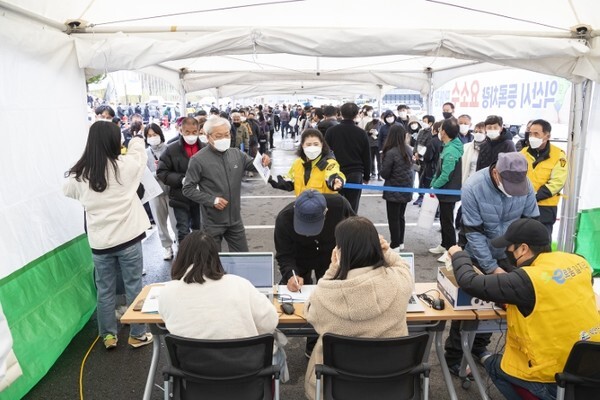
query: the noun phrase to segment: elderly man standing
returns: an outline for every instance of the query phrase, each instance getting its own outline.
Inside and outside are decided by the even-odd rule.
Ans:
[[[207,120],[204,129],[208,137],[208,145],[191,158],[183,186],[183,194],[188,198],[200,204],[203,222],[204,230],[215,239],[220,248],[223,237],[227,242],[231,252],[247,252],[248,248],[244,225],[241,216],[241,183],[245,171],[256,171],[251,157],[236,148],[231,148],[230,125],[228,120],[219,117],[215,117]],[[262,163],[266,167],[270,162],[270,158],[263,154]]]
[[[499,153],[497,162],[488,167],[473,173],[462,188],[462,223],[467,242],[465,248],[474,265],[486,274],[499,274],[511,271],[514,266],[502,249],[493,248],[491,240],[504,234],[511,223],[523,217],[537,218],[539,213],[533,188],[527,177],[527,162],[521,153]],[[460,321],[453,321],[445,347],[446,353],[445,357],[451,372],[457,374],[462,357],[462,351],[460,341]],[[477,334],[472,351],[475,357],[480,359],[488,355],[487,346],[490,341],[491,334]]]
[[[540,213],[539,221],[545,225],[551,239],[554,224],[557,216],[557,206],[561,196],[560,193],[565,184],[568,170],[566,156],[564,151],[549,142],[551,134],[551,124],[542,119],[538,119],[531,122],[529,130],[529,146],[523,148],[521,152],[525,157],[529,166],[527,175],[532,183],[536,196]]]

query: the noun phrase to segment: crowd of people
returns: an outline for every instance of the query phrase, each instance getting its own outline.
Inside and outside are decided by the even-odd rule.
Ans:
[[[318,285],[305,307],[306,318],[320,335],[326,332],[365,337],[406,336],[406,305],[415,282],[397,252],[405,248],[407,205],[421,206],[425,196],[413,197],[415,182],[439,201],[440,245],[428,250],[452,262],[460,287],[480,298],[507,304],[509,327],[505,356],[493,355],[487,349],[491,335],[478,335],[472,349],[506,398],[515,399],[514,385],[524,388],[543,400],[555,398],[554,372],[560,372],[571,346],[587,331],[587,339],[600,340],[600,318],[596,312],[589,265],[580,256],[551,251],[552,230],[567,172],[566,154],[550,142],[552,125],[541,118],[530,121],[518,152],[501,116],[492,115],[475,124],[467,113],[456,116],[453,103],[444,103],[441,121],[429,114],[417,119],[405,104],[379,114],[371,107],[347,103],[338,108],[330,106],[267,105],[195,112],[176,120],[178,135],[168,144],[160,126],[135,112],[121,129],[110,106],[97,107],[98,120],[91,127],[83,156],[67,173],[66,195],[80,201],[85,209],[86,227],[94,259],[98,301],[99,332],[107,349],[116,348],[115,289],[119,265],[129,304],[140,291],[143,266],[141,244],[151,215],[157,226],[166,261],[176,256],[161,311],[170,332],[194,338],[237,338],[275,331],[277,311],[244,280],[225,275],[217,256],[224,238],[230,251],[248,252],[240,201],[242,180],[255,171],[254,159],[260,151],[262,166],[269,166],[274,134],[298,139],[297,157],[286,174],[269,178],[272,187],[294,193],[296,198],[279,212],[275,222],[274,243],[282,283],[295,292],[307,283]],[[383,182],[390,237],[389,244],[366,218],[357,216],[361,194],[360,186],[346,187],[349,183],[360,185],[376,179]],[[460,322],[455,321],[445,345],[446,359],[451,372],[458,375],[461,359]],[[147,166],[164,192],[152,200],[146,213],[140,201],[140,177]],[[314,364],[322,361],[321,342],[307,339],[306,353],[310,360],[306,378],[306,396],[314,396]],[[152,342],[152,337],[143,326],[132,326],[129,343],[135,348]],[[560,316],[572,312],[571,303],[581,304],[576,322],[549,329]],[[240,321],[235,330],[218,322],[224,311],[241,314],[227,319]],[[208,299],[220,309],[197,308]],[[552,293],[560,293],[571,299],[564,304]],[[215,323],[190,325],[201,317]],[[558,280],[556,271],[574,270]],[[168,235],[169,219],[177,238]],[[237,308],[225,306],[233,301],[245,306]],[[548,282],[558,283],[558,287],[543,286]]]

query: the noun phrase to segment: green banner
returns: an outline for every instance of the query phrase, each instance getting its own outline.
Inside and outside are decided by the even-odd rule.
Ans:
[[[586,258],[594,270],[594,275],[596,276],[600,275],[600,208],[584,210],[579,214],[578,219],[575,252]]]
[[[24,374],[0,394],[0,400],[12,400],[21,398],[45,375],[73,338],[88,321],[96,306],[96,296],[93,275],[93,264],[90,250],[86,235],[81,235],[37,259],[0,281],[0,300],[14,339],[13,348]]]

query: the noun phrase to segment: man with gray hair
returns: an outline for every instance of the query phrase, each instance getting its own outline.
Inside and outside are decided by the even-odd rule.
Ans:
[[[241,183],[245,171],[256,171],[252,158],[238,149],[230,147],[231,143],[230,131],[231,127],[229,121],[221,117],[209,118],[203,127],[208,137],[208,145],[191,158],[184,182],[183,193],[189,199],[200,204],[204,230],[216,240],[220,251],[222,239],[226,239],[230,252],[247,252],[248,248],[244,225],[241,216]],[[263,155],[262,160],[263,167],[269,165],[270,159],[267,155]]]

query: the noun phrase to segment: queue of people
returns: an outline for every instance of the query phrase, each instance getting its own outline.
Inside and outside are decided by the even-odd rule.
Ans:
[[[86,226],[94,258],[98,300],[99,331],[107,350],[117,347],[114,290],[118,277],[115,266],[119,265],[129,304],[140,291],[143,262],[140,243],[150,222],[140,203],[139,182],[146,165],[158,180],[164,193],[149,202],[167,260],[174,257],[173,240],[168,233],[168,219],[176,223],[178,249],[162,311],[168,330],[192,338],[232,338],[274,332],[278,319],[271,304],[244,280],[226,276],[217,258],[224,238],[230,251],[249,251],[241,211],[241,184],[248,172],[255,172],[254,158],[260,146],[263,167],[270,165],[273,133],[299,135],[298,156],[287,173],[269,181],[274,188],[295,192],[296,199],[277,214],[274,242],[282,283],[292,292],[311,282],[318,285],[306,306],[306,316],[319,335],[329,332],[352,336],[391,337],[407,335],[405,312],[414,281],[397,253],[405,247],[405,210],[412,199],[416,171],[420,188],[461,190],[461,195],[438,194],[442,244],[428,251],[452,259],[459,284],[468,292],[480,298],[509,304],[509,320],[516,322],[507,340],[513,347],[502,357],[488,352],[490,335],[477,335],[472,352],[485,365],[502,394],[511,399],[510,385],[522,386],[542,399],[551,399],[556,389],[549,377],[561,368],[573,342],[575,327],[556,330],[555,337],[563,343],[556,365],[543,364],[553,349],[533,344],[531,350],[518,345],[520,336],[536,339],[543,330],[527,321],[530,314],[541,327],[562,310],[546,290],[538,289],[540,277],[565,263],[579,271],[588,264],[578,256],[547,257],[560,192],[566,180],[567,163],[564,152],[550,143],[551,125],[543,120],[530,121],[525,147],[518,153],[500,116],[493,115],[473,127],[470,115],[462,114],[455,120],[453,103],[443,104],[444,119],[436,122],[432,115],[424,115],[422,122],[409,117],[407,105],[379,116],[370,108],[346,102],[338,112],[331,106],[320,108],[285,106],[232,110],[231,115],[196,115],[178,120],[178,137],[168,145],[159,125],[134,120],[126,133],[111,121],[111,110],[102,108],[98,114],[102,119],[92,125],[83,157],[69,170],[64,194],[80,201],[86,210]],[[356,216],[362,191],[343,187],[348,183],[365,184],[376,177],[385,180],[384,185],[405,190],[384,192],[391,243],[378,236],[372,221]],[[235,291],[236,297],[219,299],[218,304],[243,303],[252,306],[236,333],[219,325],[221,310],[209,310],[216,323],[191,329],[185,322],[205,314],[187,315],[195,308],[182,305],[222,297]],[[452,324],[446,344],[446,360],[451,372],[457,375],[462,355],[459,333],[460,321]],[[314,395],[314,365],[323,359],[319,340],[307,341],[306,353],[310,360],[306,376],[307,397]],[[584,303],[592,298],[587,271],[568,283]],[[132,326],[128,344],[138,348],[154,340],[143,326]],[[578,329],[593,332],[598,323],[590,305],[581,310]],[[535,373],[524,372],[523,351],[540,354],[529,361],[543,366]],[[505,280],[508,286],[518,281],[528,292],[527,296],[494,288]],[[536,304],[546,301],[552,313],[539,312]],[[276,362],[285,370],[285,356],[281,348]],[[466,266],[474,266],[484,274],[475,276]],[[456,222],[453,213],[458,201],[462,203]],[[419,206],[424,198],[420,195],[413,204]],[[600,339],[596,333],[588,335],[593,340]]]

